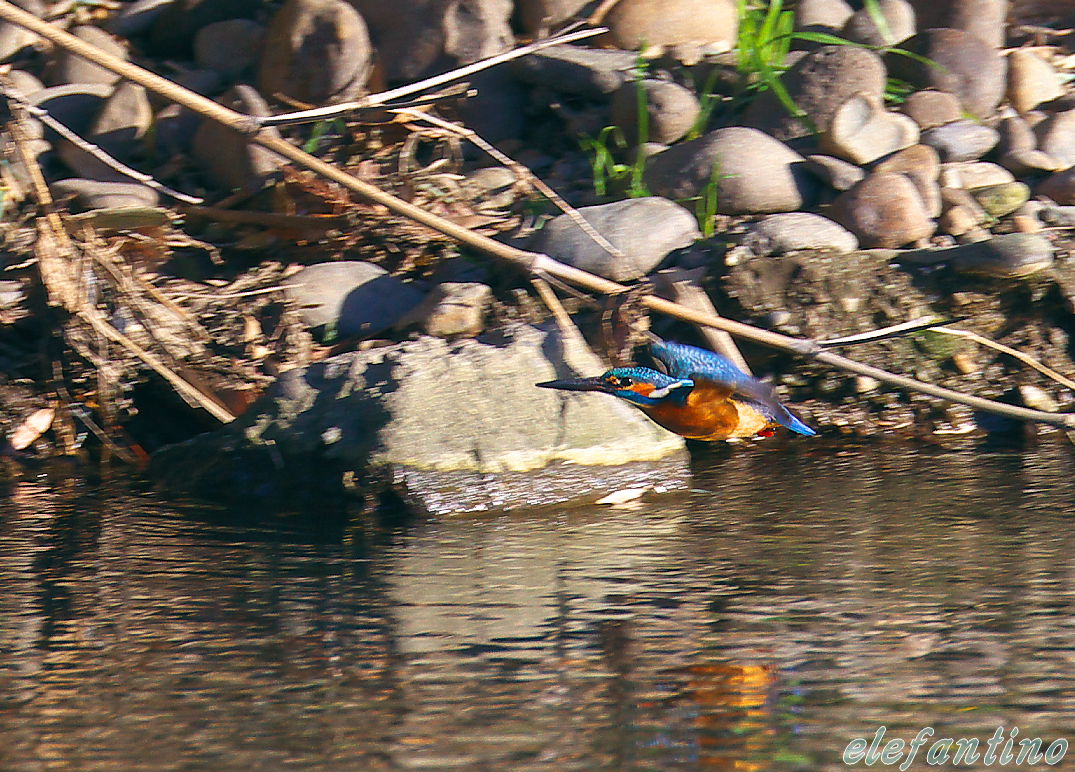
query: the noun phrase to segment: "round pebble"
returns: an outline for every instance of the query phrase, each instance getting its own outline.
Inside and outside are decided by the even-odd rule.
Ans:
[[[968,112],[982,119],[991,115],[1006,91],[1006,62],[997,50],[971,33],[959,29],[935,28],[923,30],[899,46],[929,61],[933,64],[893,53],[886,55],[890,75],[900,78],[920,87],[930,88],[955,94]]]
[[[770,215],[750,226],[743,242],[757,255],[784,254],[795,251],[814,250],[844,253],[852,252],[858,248],[858,241],[852,233],[835,222],[822,216],[810,213],[797,212]]]
[[[886,111],[880,97],[875,94],[859,93],[848,98],[837,110],[833,117],[828,131],[823,134],[821,140],[822,149],[856,163],[865,164],[918,142],[919,132],[917,124],[907,116]]]
[[[989,215],[998,218],[1003,217],[1016,211],[1030,199],[1030,188],[1022,182],[1009,182],[973,188],[969,191]]]
[[[640,278],[656,268],[671,251],[691,245],[701,236],[695,217],[684,208],[671,201],[657,197],[646,197],[581,208],[578,213],[613,245],[624,253],[624,258],[611,254],[588,234],[568,215],[562,214],[550,221],[536,236],[533,248],[571,265],[615,281],[628,281]]]
[[[918,124],[921,129],[927,129],[953,122],[962,118],[962,108],[958,97],[947,92],[927,89],[911,93],[900,107],[902,112],[912,118]]]
[[[731,127],[716,130],[696,140],[680,143],[652,157],[645,175],[645,181],[650,190],[671,199],[685,199],[698,195],[710,186],[715,185],[718,197],[718,210],[722,213],[731,214],[797,211],[813,196],[815,184],[803,167],[804,158],[786,145],[758,130],[744,127]]]
[[[1008,55],[1008,73],[1007,94],[1008,100],[1019,113],[1028,112],[1044,102],[1052,100],[1062,95],[1064,91],[1058,74],[1049,63],[1033,52],[1023,49],[1015,49]]]
[[[682,138],[694,125],[700,113],[699,101],[692,91],[676,83],[656,80],[626,82],[613,96],[611,111],[613,123],[623,129],[631,145],[639,142],[639,119],[642,108],[647,113],[647,135],[644,140],[666,144],[670,144]]]
[[[288,0],[273,17],[266,34],[258,78],[259,88],[264,95],[282,94],[301,102],[319,104],[336,99],[345,99],[355,95],[364,87],[371,67],[372,47],[365,23],[355,8],[343,0]]]
[[[1034,130],[1038,140],[1038,149],[1051,157],[1060,163],[1062,167],[1075,166],[1075,110],[1069,110],[1064,112],[1052,115],[1037,125]]]
[[[924,131],[921,136],[921,143],[936,149],[944,162],[956,161],[971,161],[976,160],[991,150],[998,142],[999,136],[996,130],[968,119],[965,119]]]
[[[913,182],[901,173],[873,173],[848,191],[842,194],[833,202],[832,211],[834,219],[856,235],[863,247],[894,248],[929,237],[933,233],[935,226]]]

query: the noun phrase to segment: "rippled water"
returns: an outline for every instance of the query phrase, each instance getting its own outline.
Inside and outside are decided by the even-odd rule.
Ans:
[[[411,522],[377,533],[338,526],[336,513],[310,511],[314,527],[243,525],[225,512],[160,500],[125,487],[16,483],[0,506],[0,768],[5,770],[548,769],[840,769],[839,757],[851,737],[871,737],[879,725],[906,739],[926,725],[942,736],[987,738],[999,726],[1020,726],[1021,736],[1075,739],[1072,512],[1075,457],[1069,448],[996,454],[880,450],[794,456],[757,447],[699,462],[693,491],[649,500],[634,509],[598,508]]]

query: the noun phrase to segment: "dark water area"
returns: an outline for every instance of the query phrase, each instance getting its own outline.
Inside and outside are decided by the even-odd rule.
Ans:
[[[1075,658],[1073,520],[1075,453],[1069,447],[986,453],[878,449],[795,455],[758,446],[699,461],[692,490],[643,501],[637,506],[415,520],[379,530],[340,524],[340,514],[310,509],[306,524],[251,524],[203,505],[165,500],[124,484],[21,482],[10,486],[0,505],[0,770],[346,770],[843,769],[840,756],[852,737],[872,738],[878,727],[906,740],[928,725],[941,737],[988,739],[998,727],[1019,727],[1019,737],[1075,738]]]

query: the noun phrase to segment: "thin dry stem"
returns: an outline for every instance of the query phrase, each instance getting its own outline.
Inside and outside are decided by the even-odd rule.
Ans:
[[[1070,390],[1075,391],[1075,381],[1066,377],[1027,354],[1005,345],[989,339],[977,333],[971,331],[948,327],[936,327],[935,332],[966,338],[981,345],[1004,353],[1024,363]]]
[[[626,260],[626,255],[603,236],[573,207],[527,167],[505,154],[468,127],[458,125],[428,113],[410,109],[393,110],[414,119],[424,121],[457,135],[470,141],[508,169],[519,179],[524,180],[556,205],[588,236],[599,246],[614,257]]]
[[[13,87],[0,83],[0,92],[4,97],[17,103],[30,114],[80,149],[114,170],[148,187],[175,199],[190,204],[201,204],[204,199],[179,192],[164,185],[151,176],[127,166],[96,145],[85,139],[51,116],[45,110],[30,103],[23,94]]]
[[[338,117],[358,110],[383,106],[396,99],[462,79],[492,67],[552,46],[570,43],[596,36],[608,31],[602,28],[584,30],[543,40],[410,84],[386,91],[372,94],[355,101],[308,110],[255,119],[263,126],[274,126],[313,122]]]

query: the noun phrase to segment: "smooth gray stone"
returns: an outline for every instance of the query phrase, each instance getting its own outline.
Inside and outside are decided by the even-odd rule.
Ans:
[[[912,250],[901,255],[900,260],[914,264],[925,265],[947,264],[960,273],[1003,279],[1016,279],[1025,278],[1052,266],[1054,261],[1054,248],[1047,238],[1038,234],[1014,233],[994,236],[985,240],[943,249]]]
[[[997,145],[1000,136],[996,130],[968,119],[964,119],[923,131],[919,142],[935,149],[943,162],[972,161],[979,159]]]
[[[548,48],[517,60],[511,63],[512,70],[519,80],[532,85],[546,86],[559,93],[573,94],[594,99],[598,99],[611,94],[634,77],[637,65],[637,53],[614,50],[591,49],[568,45]]]
[[[623,252],[626,260],[611,254],[565,214],[557,216],[536,235],[534,248],[570,265],[616,281],[630,281],[648,274],[673,250],[688,246],[701,237],[695,217],[684,208],[668,200],[656,197],[647,197],[582,208],[578,213],[613,245]]]
[[[852,252],[858,248],[858,241],[852,233],[835,222],[819,215],[808,213],[784,213],[771,215],[750,226],[744,241],[754,253],[759,255],[778,254],[804,250],[814,250],[844,253]]]
[[[358,335],[372,335],[391,327],[420,302],[425,295],[420,290],[391,276],[382,268],[371,263],[359,261],[340,261],[315,264],[304,268],[284,281],[285,294],[296,306],[305,323],[312,329],[324,329],[328,332],[334,331],[337,337],[348,337]]]

